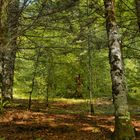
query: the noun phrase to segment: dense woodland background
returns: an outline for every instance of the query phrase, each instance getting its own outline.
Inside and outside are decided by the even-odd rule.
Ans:
[[[18,96],[22,94],[28,95],[31,90],[35,96],[45,97],[47,92],[49,93],[49,97],[57,97],[76,98],[80,96],[80,98],[89,98],[88,89],[89,91],[89,64],[92,69],[92,80],[93,96],[111,96],[111,82],[108,58],[108,41],[106,31],[106,27],[104,12],[104,5],[102,1],[89,1],[88,6],[86,1],[83,0],[79,2],[71,1],[66,2],[64,1],[49,1],[43,5],[42,1],[36,2],[37,1],[24,2],[21,6],[23,9],[19,19],[19,31],[21,35],[18,38],[15,70],[14,91],[15,95]],[[135,1],[116,1],[116,12],[117,22],[122,41],[122,48],[125,67],[125,72],[130,96],[139,96],[140,76],[139,73],[140,68],[139,51],[140,40],[139,35],[139,30],[137,22],[137,17],[135,7]],[[78,76],[80,81],[80,93],[77,92],[77,84]]]
[[[112,92],[114,95],[115,107],[120,105],[117,100],[121,98],[121,94],[123,94],[122,99],[124,99],[124,107],[126,103],[124,91],[128,96],[128,101],[139,101],[140,97],[140,14],[140,0],[103,0],[33,0],[0,0],[0,76],[1,98],[1,111],[3,114],[3,109],[12,99],[28,99],[28,102],[24,103],[29,110],[35,105],[33,99],[45,102],[46,107],[51,106],[52,100],[57,98],[78,99],[82,99],[91,105],[91,113],[96,115],[96,100],[100,99],[107,99],[109,102],[112,101]],[[109,58],[116,58],[110,53],[109,55],[110,44],[109,31],[114,28],[118,28],[113,32],[113,36],[121,48],[122,58],[124,69],[116,76],[125,75],[125,82],[122,82],[123,87],[122,92],[115,93],[116,90],[112,91],[112,79],[110,73],[115,69],[110,66],[112,62]],[[127,140],[132,140],[131,136],[125,136],[117,131],[117,117],[124,116],[126,120],[128,119],[127,123],[131,122],[130,115],[126,113],[122,115],[116,113],[117,111],[115,113],[115,135],[122,135],[119,140],[123,140],[124,136]],[[123,90],[125,89],[124,83],[127,83],[127,91]],[[121,130],[125,130],[122,126],[118,126]],[[136,111],[138,115],[140,112],[139,108]],[[112,140],[117,140],[119,139],[112,138]],[[129,111],[133,111],[132,107]],[[11,101],[9,106],[12,106]],[[113,114],[112,110],[109,112]],[[116,89],[119,87],[117,84]]]

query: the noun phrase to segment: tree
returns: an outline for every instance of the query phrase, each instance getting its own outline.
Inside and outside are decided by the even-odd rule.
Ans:
[[[135,0],[136,10],[137,15],[137,19],[139,30],[140,32],[140,0]]]
[[[19,0],[15,0],[11,1],[1,1],[1,34],[2,32],[1,39],[1,49],[0,47],[1,53],[1,84],[2,100],[4,101],[8,99],[12,99],[13,97],[13,86],[14,68],[15,60],[16,56],[17,46],[17,30],[19,14],[18,15],[19,5]]]
[[[3,38],[2,40],[3,36],[2,23],[2,0],[0,0],[0,87],[2,86],[2,82],[1,84],[2,78],[2,44]],[[0,89],[1,89],[2,88],[0,88]]]
[[[131,140],[135,137],[134,132],[134,130],[131,124],[130,114],[128,110],[127,95],[127,89],[125,80],[123,63],[121,49],[121,42],[115,17],[115,11],[114,0],[105,0],[104,2],[105,8],[106,26],[108,38],[109,56],[110,65],[111,69],[112,89],[113,100],[115,109],[115,131],[112,138],[114,140]]]
[[[91,114],[94,114],[94,105],[92,99],[93,101],[93,75],[92,68],[93,70],[92,63],[93,59],[92,58],[92,54],[93,56],[92,51],[92,46],[90,44],[91,36],[89,31],[88,40],[88,64],[89,78],[89,88],[90,102],[90,110]]]
[[[1,0],[0,3],[0,57],[1,55],[0,62],[1,68],[0,73],[1,71],[0,75],[1,73],[1,81],[0,79],[1,83],[1,88],[2,98],[4,95],[4,91],[3,93],[4,87],[3,83],[4,75],[3,77],[4,71],[4,54],[6,51],[5,52],[7,45],[7,36],[8,38],[7,31],[7,12],[6,10],[8,5],[8,1]],[[5,95],[5,99],[6,97],[8,95]]]

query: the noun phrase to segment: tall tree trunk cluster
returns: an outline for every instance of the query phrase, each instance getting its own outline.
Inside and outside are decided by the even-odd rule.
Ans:
[[[2,101],[5,101],[13,98],[13,84],[14,68],[14,64],[16,56],[16,52],[17,46],[16,47],[17,33],[17,28],[19,15],[18,14],[19,0],[0,0],[0,57],[0,71],[1,93]]]
[[[112,137],[113,140],[132,140],[134,137],[134,130],[131,124],[130,115],[129,110],[128,112],[127,95],[127,89],[125,81],[124,71],[122,58],[121,47],[121,42],[120,37],[118,31],[117,25],[115,17],[115,13],[114,0],[105,0],[104,2],[105,8],[106,26],[108,38],[109,56],[110,65],[111,69],[112,89],[112,92],[115,110],[115,129],[114,133]]]

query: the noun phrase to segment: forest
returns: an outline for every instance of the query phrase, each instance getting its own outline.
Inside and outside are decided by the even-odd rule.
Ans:
[[[0,0],[0,140],[140,140],[140,47],[140,0]]]

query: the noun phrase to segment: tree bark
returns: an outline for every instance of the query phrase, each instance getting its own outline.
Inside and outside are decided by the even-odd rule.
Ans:
[[[4,61],[4,55],[5,47],[3,46],[6,46],[6,42],[7,34],[6,35],[7,29],[7,13],[6,9],[7,9],[8,2],[7,0],[3,1],[5,0],[0,0],[0,75],[1,89],[1,93],[3,98],[3,81],[2,83],[3,79],[3,75]]]
[[[135,0],[136,9],[137,17],[137,21],[139,29],[140,32],[140,0]]]
[[[1,17],[2,13],[2,0],[0,0],[0,90],[1,90],[2,82],[2,23],[1,25],[2,15]],[[0,91],[0,92],[1,92],[1,91]]]
[[[0,0],[0,88],[2,85],[1,86],[2,77],[2,44],[3,36],[2,23],[2,0]]]
[[[107,32],[108,36],[109,57],[110,64],[111,70],[112,89],[113,100],[115,109],[115,130],[112,137],[113,140],[131,140],[135,137],[133,125],[132,127],[131,123],[130,114],[128,110],[127,95],[127,90],[124,73],[123,63],[121,49],[121,42],[120,37],[118,31],[115,15],[114,0],[104,0],[105,9],[106,25]]]
[[[82,91],[82,82],[81,75],[79,73],[75,78],[76,86],[75,97],[78,98],[83,98]]]
[[[94,110],[93,95],[93,75],[92,68],[93,70],[92,65],[92,60],[93,62],[92,55],[93,55],[92,50],[93,52],[91,44],[90,41],[91,43],[91,39],[92,37],[91,32],[89,32],[88,35],[88,65],[89,79],[88,80],[89,84],[89,88],[90,102],[90,111],[91,115],[95,114]]]
[[[18,16],[19,4],[19,0],[14,0],[12,1],[3,1],[2,10],[3,10],[5,6],[5,8],[6,10],[4,14],[5,19],[4,24],[5,22],[5,26],[1,27],[5,30],[3,30],[4,37],[3,35],[3,40],[1,41],[2,55],[2,61],[1,66],[2,64],[1,80],[1,84],[2,100],[5,101],[13,98],[13,86],[14,68],[15,60],[16,56],[17,44],[16,45],[17,37],[17,30],[18,22],[19,14]],[[3,18],[2,21],[1,19],[2,23],[3,23]]]

